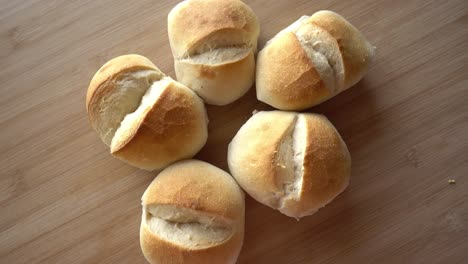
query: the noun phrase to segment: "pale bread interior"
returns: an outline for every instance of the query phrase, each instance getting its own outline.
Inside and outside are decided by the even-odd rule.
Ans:
[[[307,143],[307,124],[303,114],[295,114],[294,120],[291,122],[290,126],[286,128],[276,150],[274,164],[275,183],[278,188],[274,191],[264,195],[260,198],[264,203],[278,210],[287,215],[295,215],[296,209],[300,203],[304,170],[304,160]],[[270,112],[261,111],[256,114],[259,119],[261,115],[266,115]]]
[[[282,194],[279,198],[277,208],[278,210],[287,215],[295,215],[294,209],[297,206],[300,199],[300,195],[302,188],[304,169],[304,160],[307,143],[306,141],[307,137],[307,126],[306,121],[303,115],[298,114],[292,126],[287,133],[287,135],[283,140],[278,150],[279,158],[282,162],[281,166],[282,170],[279,171],[278,178],[280,179],[282,186]]]
[[[149,230],[162,239],[166,240],[178,245],[191,248],[199,248],[210,247],[214,245],[219,244],[228,239],[232,236],[233,231],[225,221],[219,217],[191,209],[170,205],[151,205],[147,206],[143,206],[143,224],[147,225]]]
[[[217,64],[234,62],[246,57],[250,53],[250,48],[246,46],[233,46],[231,47],[215,48],[199,54],[193,55],[183,60],[196,64],[206,64],[210,65]]]
[[[330,65],[326,56],[314,49],[313,43],[309,42],[300,35],[296,34],[296,35],[303,49],[304,49],[315,68],[316,69],[328,90],[333,93],[335,90],[335,76],[333,70]]]
[[[295,163],[293,159],[294,154],[293,145],[293,134],[296,120],[294,120],[285,132],[285,135],[282,139],[277,150],[276,159],[276,176],[277,174],[276,182],[278,186],[281,186],[280,192],[275,193],[275,207],[281,207],[281,202],[284,197],[289,193],[294,192],[293,188],[294,188],[296,177],[294,169],[296,167]],[[294,118],[297,119],[297,116]]]
[[[160,79],[162,75],[158,72],[153,70],[144,70],[140,71],[130,72],[123,74],[118,80],[117,78],[115,86],[119,91],[111,93],[102,100],[99,111],[107,114],[102,117],[99,123],[98,132],[101,136],[106,144],[110,146],[113,137],[121,122],[127,114],[135,111],[138,107],[142,98],[146,91],[151,85],[155,81]]]
[[[319,53],[322,57],[326,59],[326,66],[331,69],[331,73],[333,74],[333,78],[335,83],[332,88],[334,88],[330,90],[335,93],[343,89],[344,75],[344,67],[341,53],[335,39],[331,36],[328,32],[321,28],[312,24],[305,24],[296,31],[296,35],[305,49],[313,50],[314,52]]]
[[[182,56],[176,59],[196,64],[213,65],[234,62],[246,57],[251,51],[256,49],[256,44],[251,41],[247,33],[237,29],[223,29],[214,32],[200,41],[192,47]]]
[[[134,135],[133,130],[137,128],[141,120],[140,119],[146,117],[145,113],[151,109],[158,99],[162,93],[168,86],[173,80],[169,77],[164,77],[157,81],[153,82],[145,92],[143,96],[139,100],[139,106],[132,112],[127,113],[121,122],[119,127],[116,131],[111,143],[111,152],[117,146],[121,145],[121,142],[127,140],[129,135]]]

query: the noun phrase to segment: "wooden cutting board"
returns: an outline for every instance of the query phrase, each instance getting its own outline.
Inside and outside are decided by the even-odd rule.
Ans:
[[[261,205],[248,197],[246,201],[246,237],[238,263],[468,263],[468,4],[467,0],[317,1],[279,1],[253,0],[247,2],[257,14],[261,24],[260,47],[280,30],[301,16],[322,9],[331,9],[343,15],[362,31],[377,48],[377,57],[368,74],[359,84],[329,101],[308,111],[325,114],[336,126],[350,149],[353,161],[352,177],[350,187],[332,203],[314,215],[297,221]],[[165,72],[175,78],[166,29],[166,16],[177,1],[82,0],[18,1],[0,0],[0,257],[0,263],[145,263],[139,244],[140,196],[156,175],[133,168],[111,157],[108,150],[89,126],[85,109],[85,93],[92,75],[107,60],[122,54],[139,53],[151,59]],[[254,87],[247,95],[226,107],[207,106],[210,119],[208,143],[196,157],[227,170],[226,157],[227,144],[254,110],[272,109],[256,100]]]

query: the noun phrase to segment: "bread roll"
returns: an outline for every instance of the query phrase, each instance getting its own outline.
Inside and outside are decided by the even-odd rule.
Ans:
[[[374,48],[357,29],[341,16],[331,11],[320,11],[310,16],[304,16],[287,28],[278,33],[258,54],[256,84],[258,99],[276,108],[283,110],[302,110],[318,104],[332,97],[356,84],[365,74],[374,55]]]
[[[248,6],[239,0],[188,0],[180,3],[172,9],[168,16],[168,33],[174,59],[174,63],[177,80],[191,88],[207,103],[217,105],[227,105],[244,95],[253,84],[255,77],[255,62],[254,55],[257,49],[257,41],[259,33],[259,26],[256,16]]]
[[[176,163],[168,167],[159,174],[143,194],[142,201],[143,211],[140,232],[140,242],[143,254],[150,263],[157,264],[197,264],[214,263],[218,264],[235,263],[243,243],[244,231],[244,215],[245,207],[244,194],[233,178],[227,173],[207,163],[194,160],[189,160]]]
[[[312,214],[330,202],[348,186],[351,167],[350,155],[346,146],[339,134],[331,123],[323,115],[276,111],[259,112],[253,116],[243,125],[229,145],[228,154],[228,160],[229,168],[233,176],[245,191],[258,201],[288,216],[298,218]]]
[[[104,143],[109,146],[112,154],[116,157],[134,166],[148,170],[160,169],[175,161],[193,156],[202,148],[207,139],[207,114],[202,100],[190,89],[166,76],[148,59],[139,55],[124,55],[111,60],[101,67],[94,76],[88,89],[86,104],[90,122]]]

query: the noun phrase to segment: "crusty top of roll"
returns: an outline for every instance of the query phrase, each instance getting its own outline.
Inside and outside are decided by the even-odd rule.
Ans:
[[[163,74],[151,61],[139,55],[125,55],[109,61],[94,76],[88,89],[87,100],[87,108],[90,121],[104,143],[110,146],[112,155],[134,166],[148,170],[160,169],[177,160],[191,157],[196,154],[206,142],[207,136],[207,117],[203,102],[193,91]]]
[[[257,63],[257,95],[258,99],[282,110],[301,110],[318,104],[347,89],[358,82],[365,74],[374,55],[374,49],[359,31],[341,16],[331,11],[320,11],[310,16],[304,16],[290,26],[278,33],[259,53]],[[302,49],[306,59],[301,61],[296,65],[285,66],[273,62],[287,60],[299,52]],[[300,99],[294,100],[282,90],[286,90],[292,95],[305,95]],[[308,81],[298,81],[298,76],[309,76]],[[310,75],[310,69],[314,69],[317,74]],[[313,92],[318,90],[324,91],[318,94]],[[277,52],[283,48],[284,52]]]
[[[194,160],[186,160],[174,164],[168,167],[158,175],[145,192],[142,197],[142,202],[143,206],[152,204],[167,205],[174,205],[210,214],[212,214],[231,220],[240,218],[244,209],[244,198],[242,192],[237,184],[231,176],[226,172],[212,165],[205,162]]]
[[[243,193],[232,177],[227,173],[207,163],[194,160],[188,160],[175,163],[161,172],[149,186],[142,197],[143,214],[140,232],[141,247],[146,258],[152,263],[235,263],[242,244],[244,228],[244,217],[245,203]]]
[[[193,54],[194,51],[190,52],[203,41],[212,42],[216,42],[218,46],[231,46],[237,44],[243,44],[247,42],[256,46],[256,39],[259,29],[257,19],[250,7],[238,0],[187,0],[180,3],[172,9],[168,16],[168,27],[171,40],[171,45],[174,57],[178,58]],[[210,41],[210,37],[217,38]],[[255,35],[255,39],[251,38]]]
[[[324,116],[313,114],[299,114],[291,112],[273,111],[269,112],[259,112],[249,119],[239,131],[229,145],[228,156],[228,162],[231,173],[246,192],[258,201],[280,211],[284,214],[297,218],[312,214],[332,200],[347,187],[351,168],[351,160],[347,147],[334,127]]]

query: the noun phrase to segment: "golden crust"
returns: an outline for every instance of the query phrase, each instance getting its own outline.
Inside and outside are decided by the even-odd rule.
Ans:
[[[241,1],[235,0],[188,0],[180,3],[172,9],[168,16],[168,34],[171,42],[171,46],[175,57],[179,57],[189,49],[196,45],[201,41],[209,36],[214,32],[229,29],[239,30],[246,33],[258,36],[259,28],[257,19],[251,8]]]
[[[158,175],[148,188],[142,198],[143,205],[174,205],[224,217],[233,220],[238,219],[244,209],[243,198],[242,192],[237,184],[231,176],[226,172],[212,165],[205,162],[194,160],[187,160],[178,162],[168,167]]]
[[[296,110],[308,108],[328,98],[330,94],[316,69],[295,35],[289,31],[279,36],[262,50],[259,53],[257,63],[257,75],[256,79],[258,99],[279,109],[284,110]]]
[[[334,127],[325,116],[314,114],[303,114],[306,120],[307,128],[306,150],[304,160],[304,170],[302,188],[300,195],[300,202],[298,208],[298,216],[306,215],[319,209],[330,202],[348,186],[351,169],[351,160],[349,152],[341,137]]]
[[[128,133],[117,140],[114,140],[111,146],[111,153],[116,157],[132,165],[148,170],[152,170],[159,169],[175,161],[186,158],[190,158],[200,150],[207,140],[207,118],[205,109],[202,100],[192,91],[186,87],[172,80],[156,101],[151,108],[146,109],[145,113],[134,123],[132,128]]]
[[[358,29],[337,13],[330,11],[320,11],[313,14],[308,21],[308,22],[320,27],[330,33],[337,42],[343,59],[344,67],[344,73],[345,77],[344,82],[344,89],[347,89],[355,84],[364,76],[367,71],[374,54],[374,49]]]
[[[229,146],[228,157],[229,169],[240,185],[254,198],[272,207],[276,207],[278,200],[276,195],[282,192],[282,183],[278,182],[277,170],[278,150],[285,137],[288,136],[289,128],[294,125],[296,113],[277,111],[270,112],[260,112],[251,117],[234,138]]]

